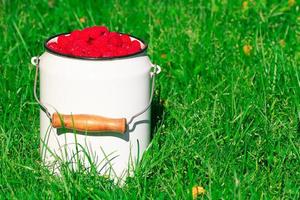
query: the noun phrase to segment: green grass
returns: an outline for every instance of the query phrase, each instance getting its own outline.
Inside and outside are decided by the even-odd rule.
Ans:
[[[197,184],[206,188],[206,194],[199,199],[300,199],[300,193],[300,60],[300,31],[299,2],[292,6],[288,6],[288,1],[249,1],[248,8],[242,9],[242,1],[217,0],[205,1],[102,1],[58,1],[53,0],[33,1],[1,0],[0,5],[0,59],[0,199],[85,199],[191,199],[191,188]],[[157,81],[154,111],[157,115],[152,145],[137,169],[134,177],[127,180],[127,184],[121,188],[94,173],[87,174],[66,172],[62,177],[52,176],[41,164],[39,153],[39,110],[33,96],[34,67],[30,63],[30,58],[43,52],[43,41],[48,37],[55,34],[89,26],[95,24],[104,24],[112,30],[130,33],[145,39],[150,44],[148,53],[153,62],[159,64],[163,70]],[[243,45],[250,45],[252,49],[248,57],[243,51]],[[86,17],[86,22],[80,23],[80,17]]]

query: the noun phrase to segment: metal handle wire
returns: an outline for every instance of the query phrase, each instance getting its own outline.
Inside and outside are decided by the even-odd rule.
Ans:
[[[149,102],[147,106],[141,111],[132,116],[128,122],[127,121],[127,125],[130,125],[136,117],[140,116],[141,115],[147,111],[151,105],[154,93],[155,85],[155,76],[161,72],[161,70],[160,66],[156,65],[152,65],[153,72],[152,70],[150,73],[150,75],[152,79],[151,88],[151,90]]]
[[[159,74],[161,71],[161,67],[157,65],[152,65],[152,70],[150,71],[150,75],[152,80],[151,85],[151,90],[149,102],[145,108],[131,117],[129,121],[127,122],[127,126],[129,126],[133,121],[133,120],[147,111],[151,105],[153,98],[155,86],[155,76]],[[37,83],[39,67],[39,61],[40,61],[38,56],[31,58],[31,63],[36,66],[36,70],[34,82],[34,96],[36,101],[52,123],[52,118],[50,113],[46,106],[41,102],[37,96],[36,89],[37,91]]]
[[[48,109],[46,107],[39,99],[37,96],[36,90],[37,88],[37,83],[39,67],[39,57],[34,57],[31,59],[31,63],[35,65],[36,67],[35,77],[34,82],[34,88],[33,93],[34,91],[34,97],[37,102],[41,108],[45,113],[51,122],[52,122],[52,118],[50,113]]]

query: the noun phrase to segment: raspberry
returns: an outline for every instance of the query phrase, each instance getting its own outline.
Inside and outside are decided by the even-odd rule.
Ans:
[[[74,31],[70,33],[70,37],[72,40],[76,40],[80,38],[81,36],[81,31],[79,30],[74,30]]]
[[[90,52],[90,56],[95,58],[102,57],[102,52],[97,49],[93,47],[95,49]]]
[[[108,37],[106,36],[101,36],[97,38],[97,39],[92,42],[92,44],[93,44],[97,46],[104,46],[108,44],[109,42]]]
[[[122,45],[122,41],[119,33],[114,32],[110,32],[108,38],[109,36],[109,44],[116,46],[120,46]]]
[[[137,49],[140,50],[141,48],[140,42],[137,41],[137,40],[133,40],[135,41],[132,41],[131,46],[132,46]]]
[[[98,36],[106,35],[104,34],[109,33],[109,30],[104,26],[94,26],[92,27],[91,27]]]
[[[85,41],[86,42],[88,43],[93,39],[89,36],[91,35],[91,31],[85,29],[83,30],[82,30],[80,35],[80,39]]]
[[[70,45],[70,49],[69,50],[72,55],[77,56],[82,56],[83,53],[82,52],[84,51],[86,44],[87,43],[83,40],[76,40]]]
[[[89,57],[94,58],[105,57],[109,57],[124,56],[136,53],[141,50],[141,43],[137,40],[131,40],[130,36],[124,34],[120,34],[116,32],[110,32],[106,27],[102,26],[94,26],[81,30],[76,30],[72,32],[68,35],[61,35],[57,37],[57,42],[51,42],[47,45],[50,49],[59,53],[72,55],[79,57]]]
[[[108,51],[109,51],[108,47],[105,45],[101,46],[99,46],[97,50],[100,52],[101,52],[102,55],[106,53]]]
[[[115,56],[114,52],[108,51],[104,53],[103,54],[102,56],[106,58],[113,57]]]
[[[115,56],[124,56],[128,54],[127,50],[122,48],[118,48],[116,51],[117,55]]]
[[[92,27],[87,28],[83,30],[82,29],[82,34],[85,40],[86,39],[94,40],[103,35],[106,33],[108,33],[108,29],[106,27],[100,26],[94,26]]]
[[[60,35],[59,37],[58,35],[57,42],[61,47],[62,49],[66,49],[70,48],[68,47],[70,43],[70,36]]]
[[[132,42],[128,50],[129,55],[130,54],[133,54],[139,52],[141,49],[140,43],[136,40],[132,41]]]
[[[122,44],[125,45],[126,45],[131,43],[131,40],[129,36],[124,34],[122,35],[121,36]]]
[[[58,51],[59,49],[57,43],[53,42],[52,43],[48,43],[47,46],[47,47],[53,51]]]
[[[47,44],[48,48],[50,48],[52,50],[57,50],[58,48],[58,44],[55,42],[51,42]]]
[[[92,50],[88,47],[83,47],[81,50],[81,52],[79,56],[84,57],[93,57],[92,54]]]

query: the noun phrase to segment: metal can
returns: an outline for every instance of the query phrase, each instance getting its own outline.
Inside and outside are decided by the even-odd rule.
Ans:
[[[153,95],[155,75],[160,72],[160,67],[152,64],[146,53],[147,46],[141,39],[131,36],[130,37],[141,42],[142,50],[136,54],[110,58],[84,58],[61,54],[53,51],[47,47],[48,42],[57,41],[58,34],[44,41],[45,51],[41,56],[32,58],[32,62],[36,67],[36,76],[34,88],[36,99],[41,106],[40,121],[41,156],[45,164],[51,169],[58,173],[62,163],[69,163],[70,167],[77,169],[79,162],[87,171],[93,164],[101,175],[107,175],[116,180],[122,180],[132,173],[135,166],[142,156],[150,142],[150,106]],[[36,90],[38,75],[40,75],[40,99],[36,94]]]

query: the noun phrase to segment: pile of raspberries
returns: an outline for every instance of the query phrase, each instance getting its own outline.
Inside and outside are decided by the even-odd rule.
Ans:
[[[62,35],[58,36],[56,42],[48,42],[47,47],[56,52],[62,54],[70,55],[78,57],[95,58],[109,58],[129,55],[134,54],[141,51],[141,45],[139,41],[134,39],[131,39],[128,35],[115,32],[110,32],[107,27],[103,26],[92,26],[94,27],[89,27],[82,30],[76,30],[67,35]]]

